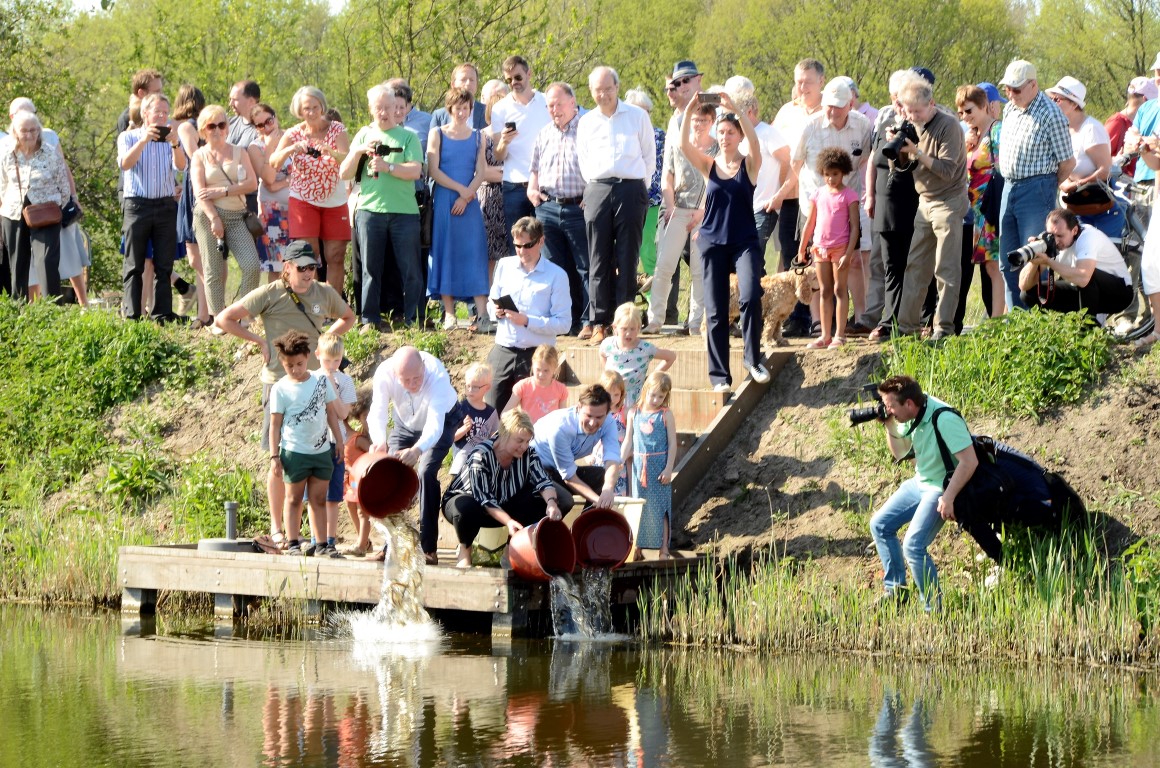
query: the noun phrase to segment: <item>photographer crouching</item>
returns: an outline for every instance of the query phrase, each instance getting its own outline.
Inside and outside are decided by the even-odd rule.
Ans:
[[[1130,273],[1117,247],[1104,233],[1092,226],[1082,226],[1076,214],[1059,207],[1049,214],[1046,221],[1046,231],[1026,245],[1006,255],[1012,267],[1021,267],[1018,281],[1022,300],[1028,306],[1039,305],[1045,309],[1061,312],[1074,312],[1085,308],[1093,315],[1114,314],[1126,308],[1133,298]]]
[[[879,604],[892,604],[906,599],[906,568],[908,564],[927,611],[937,610],[940,603],[937,570],[927,550],[946,520],[955,520],[955,499],[975,472],[978,462],[969,430],[964,420],[943,402],[924,393],[916,380],[907,376],[895,376],[882,381],[875,390],[880,401],[875,416],[884,425],[889,448],[897,461],[914,458],[916,474],[902,485],[870,519],[870,530],[885,572],[884,581],[885,594],[879,600]],[[939,446],[939,435],[953,457],[954,471],[948,474]],[[908,522],[909,527],[901,544],[897,531]]]

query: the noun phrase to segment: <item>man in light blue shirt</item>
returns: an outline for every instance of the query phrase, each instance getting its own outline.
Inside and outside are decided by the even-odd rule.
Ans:
[[[582,389],[576,406],[554,411],[541,418],[535,425],[535,434],[531,445],[556,486],[560,509],[566,514],[574,503],[573,494],[581,495],[590,505],[607,508],[612,505],[621,468],[617,459],[620,451],[618,431],[614,421],[607,418],[611,407],[611,395],[599,384]],[[577,460],[589,456],[598,443],[603,447],[604,466],[577,466]]]
[[[570,291],[567,274],[558,266],[541,256],[544,237],[543,224],[531,215],[517,220],[511,231],[517,255],[500,259],[497,263],[489,296],[489,313],[497,323],[495,344],[487,358],[493,372],[493,385],[486,402],[501,410],[510,398],[512,388],[517,381],[530,375],[531,359],[536,347],[544,344],[555,345],[557,335],[566,334],[572,322]],[[510,299],[516,310],[506,309],[498,301]]]

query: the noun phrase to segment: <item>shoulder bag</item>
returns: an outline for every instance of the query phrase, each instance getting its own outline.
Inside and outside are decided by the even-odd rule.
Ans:
[[[243,221],[249,232],[255,238],[262,236],[264,233],[264,228],[260,218],[257,213],[246,209],[243,217]],[[240,179],[231,179],[225,171],[221,163],[215,163],[222,174],[228,180],[235,184],[240,184]],[[239,147],[234,146],[234,159],[237,164],[240,152]]]
[[[980,206],[985,222],[998,230],[1001,219],[1001,203],[1005,180],[1001,173],[997,164],[997,157],[994,151],[996,127],[998,123],[996,120],[988,134],[988,148],[991,165],[991,177],[983,193]]]
[[[978,462],[976,470],[960,492],[955,502],[956,509],[962,506],[964,515],[983,520],[1003,519],[1008,512],[1011,497],[1012,481],[1005,471],[998,465],[994,440],[987,436],[972,436],[972,443]],[[956,409],[947,406],[936,409],[932,415],[932,425],[946,472],[943,483],[944,491],[953,476],[955,468],[952,455],[937,428],[938,416],[948,411],[962,418]],[[956,510],[956,517],[960,516]]]

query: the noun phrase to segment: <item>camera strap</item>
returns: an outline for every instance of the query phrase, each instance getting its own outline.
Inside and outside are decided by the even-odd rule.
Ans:
[[[286,291],[292,301],[307,319],[310,324],[319,335],[322,333],[322,329],[314,323],[313,319],[298,295],[287,284]]]

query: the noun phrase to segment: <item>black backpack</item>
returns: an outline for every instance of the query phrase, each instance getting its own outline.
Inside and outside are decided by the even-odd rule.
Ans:
[[[990,436],[972,436],[972,442],[978,462],[978,467],[959,494],[955,501],[956,518],[969,518],[977,520],[1004,519],[1010,511],[1013,484],[1011,478],[1000,466],[996,457],[995,441]],[[937,428],[938,417],[941,413],[949,411],[962,418],[960,413],[951,406],[937,408],[932,415],[932,425],[946,471],[943,483],[944,490],[954,473],[955,466],[952,455]]]

